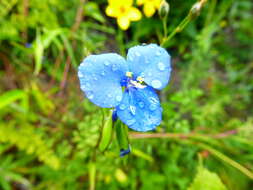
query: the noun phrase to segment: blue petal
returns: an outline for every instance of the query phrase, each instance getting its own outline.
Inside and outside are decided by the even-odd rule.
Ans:
[[[170,77],[171,69],[171,58],[170,56],[164,48],[162,48],[155,44],[151,44],[149,45],[145,45],[137,46],[130,48],[128,52],[127,58],[128,64],[129,62],[130,71],[132,71],[135,77],[139,76],[143,77],[145,82],[149,85],[156,89],[160,90],[165,87],[168,83]]]
[[[121,121],[127,125],[130,128],[137,131],[147,131],[155,129],[155,127],[159,125],[161,121],[161,109],[159,99],[156,93],[152,87],[147,87],[142,89],[138,88],[131,88],[125,91],[122,102],[116,108],[118,117],[119,117]]]
[[[78,69],[78,75],[80,82],[81,89],[84,91],[88,99],[98,106],[108,108],[117,106],[121,101],[123,95],[121,85],[121,81],[125,76],[127,69],[127,63],[125,59],[119,55],[114,53],[107,53],[109,54],[91,55],[83,60]]]

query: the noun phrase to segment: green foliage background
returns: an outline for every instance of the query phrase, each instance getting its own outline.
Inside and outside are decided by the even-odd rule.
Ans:
[[[101,110],[86,99],[80,90],[76,70],[82,59],[90,53],[115,52],[125,55],[128,48],[141,43],[160,43],[163,36],[163,25],[158,15],[131,24],[131,28],[125,32],[119,30],[114,19],[107,17],[104,12],[107,4],[105,0],[88,1],[80,0],[63,1],[57,0],[0,0],[0,189],[6,190],[15,189],[55,190],[100,189],[133,189],[148,190],[158,189],[181,190],[253,190],[253,76],[253,37],[252,20],[253,4],[251,0],[209,0],[198,17],[190,22],[186,28],[171,39],[167,49],[173,57],[173,70],[171,82],[160,94],[163,108],[163,121],[154,134],[165,134],[165,138],[140,138],[130,130],[132,154],[124,158],[120,158],[117,144],[115,139],[104,154],[96,149],[103,119]],[[171,32],[187,14],[195,0],[169,0],[170,8],[168,19],[168,31]],[[78,21],[78,12],[82,19]]]

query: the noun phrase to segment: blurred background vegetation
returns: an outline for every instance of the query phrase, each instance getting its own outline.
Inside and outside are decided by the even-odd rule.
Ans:
[[[189,23],[184,29],[170,39],[167,50],[173,57],[173,71],[170,83],[160,94],[163,108],[163,122],[155,132],[139,134],[130,131],[132,154],[120,159],[117,143],[113,141],[108,150],[104,154],[96,150],[102,118],[100,109],[88,101],[80,90],[76,70],[83,58],[92,53],[115,52],[125,55],[128,48],[141,43],[160,43],[163,36],[163,25],[157,13],[148,19],[143,15],[141,21],[133,22],[126,32],[119,29],[114,18],[106,16],[105,11],[108,2],[104,0],[89,1],[85,0],[72,0],[68,1],[52,0],[0,0],[0,190],[22,190],[33,189],[37,190],[118,189],[149,190],[158,189],[181,190],[253,190],[253,184],[253,52],[253,35],[252,22],[253,0],[209,0],[202,9],[200,15]],[[196,0],[168,0],[170,10],[167,20],[169,34],[183,20]]]

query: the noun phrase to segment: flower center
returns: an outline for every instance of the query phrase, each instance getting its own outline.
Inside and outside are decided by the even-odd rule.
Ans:
[[[142,89],[146,87],[146,85],[144,83],[144,78],[139,76],[135,79],[134,80],[133,73],[131,72],[126,72],[126,74],[125,74],[127,78],[125,82],[125,85],[123,85],[127,87],[125,88],[129,88],[133,87]]]
[[[121,13],[124,14],[126,12],[126,8],[124,6],[120,6],[120,8],[119,8]]]

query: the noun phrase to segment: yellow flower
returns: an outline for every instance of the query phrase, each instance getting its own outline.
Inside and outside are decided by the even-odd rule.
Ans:
[[[157,8],[157,10],[158,10],[160,6],[162,0],[137,0],[137,5],[141,5],[145,6],[143,8],[144,14],[148,17],[149,17],[153,16]]]
[[[133,0],[108,0],[109,4],[106,9],[106,14],[111,17],[113,17],[117,19],[117,22],[121,29],[125,30],[129,28],[131,20],[132,21],[137,21],[141,19],[141,12],[136,8],[132,6],[133,4]]]

